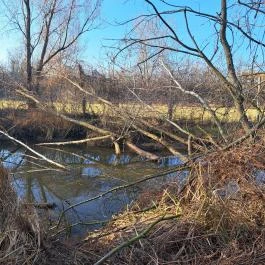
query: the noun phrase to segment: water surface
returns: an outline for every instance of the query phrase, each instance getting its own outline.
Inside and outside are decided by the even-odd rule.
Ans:
[[[14,187],[20,199],[26,202],[41,203],[53,203],[57,206],[52,210],[48,210],[48,219],[52,224],[57,219],[61,211],[76,203],[93,197],[117,186],[127,184],[135,181],[149,174],[154,174],[168,167],[172,167],[181,163],[179,159],[175,157],[170,157],[162,159],[158,162],[146,162],[139,156],[129,153],[124,153],[118,158],[111,149],[86,146],[80,146],[57,148],[50,148],[44,147],[36,149],[40,152],[51,159],[68,166],[71,170],[67,171],[53,170],[42,161],[33,158],[31,153],[14,145],[9,145],[1,143],[0,153],[0,157],[5,167],[9,169],[12,173]],[[89,203],[83,204],[67,212],[65,222],[70,224],[77,223],[85,223],[97,221],[106,221],[136,199],[140,189],[148,190],[173,178],[183,179],[183,174],[174,173],[141,185],[109,194]],[[81,235],[90,230],[98,227],[100,225],[91,225],[89,226],[80,224],[73,227],[71,230],[71,235]]]

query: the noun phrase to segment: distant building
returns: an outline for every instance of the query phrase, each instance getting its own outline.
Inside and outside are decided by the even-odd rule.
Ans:
[[[251,85],[251,87],[255,88],[259,91],[264,87],[265,83],[265,72],[257,72],[251,73],[247,72],[243,72],[241,75],[241,77],[243,81],[243,86],[245,81],[247,85]]]
[[[265,72],[255,72],[251,73],[249,72],[245,72],[241,74],[241,81],[243,85],[243,88],[246,89],[251,98],[256,100],[257,106],[259,106],[262,104],[264,104],[265,94]]]

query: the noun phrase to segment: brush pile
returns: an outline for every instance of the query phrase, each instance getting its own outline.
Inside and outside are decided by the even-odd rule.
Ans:
[[[112,222],[103,229],[88,235],[85,245],[81,247],[90,253],[90,259],[89,264],[128,264],[132,265],[141,264],[254,264],[265,264],[265,158],[264,154],[265,150],[262,145],[251,145],[238,147],[227,151],[218,151],[198,160],[191,165],[190,175],[184,187],[179,187],[175,182],[166,186],[160,191],[156,193],[144,194],[139,200],[138,204],[122,214],[115,217]],[[149,232],[139,237],[151,223],[155,224]],[[104,261],[95,263],[104,257],[108,257]]]

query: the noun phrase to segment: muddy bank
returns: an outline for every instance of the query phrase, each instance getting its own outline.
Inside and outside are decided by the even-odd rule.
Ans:
[[[57,139],[76,139],[81,138],[86,136],[87,130],[80,126],[71,123],[60,118],[45,112],[37,110],[20,110],[6,109],[0,111],[0,126],[7,129],[11,135],[21,140],[34,143],[34,142],[47,141]]]

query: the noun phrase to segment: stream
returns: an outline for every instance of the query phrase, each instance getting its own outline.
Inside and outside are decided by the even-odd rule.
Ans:
[[[50,203],[55,205],[54,209],[45,210],[41,210],[50,224],[54,223],[62,211],[72,205],[92,197],[96,196],[117,186],[127,184],[142,178],[146,175],[158,173],[160,171],[180,164],[182,162],[176,157],[169,157],[161,159],[159,162],[149,162],[134,154],[130,153],[124,153],[118,157],[113,152],[113,150],[106,148],[86,146],[76,146],[55,148],[39,147],[35,149],[47,157],[68,166],[70,171],[62,171],[49,168],[43,161],[34,159],[31,153],[17,146],[0,142],[0,158],[3,164],[11,173],[14,188],[22,201],[28,203]],[[64,221],[67,224],[82,223],[71,228],[68,232],[71,236],[81,236],[90,231],[99,228],[101,224],[85,225],[83,223],[90,223],[96,221],[107,221],[115,214],[119,213],[135,200],[141,190],[148,190],[160,186],[166,182],[171,180],[183,181],[187,172],[173,173],[154,179],[140,185],[111,193],[98,199],[76,207],[67,212]]]

